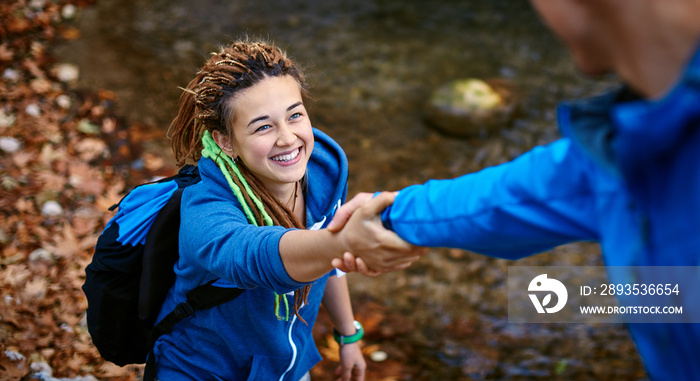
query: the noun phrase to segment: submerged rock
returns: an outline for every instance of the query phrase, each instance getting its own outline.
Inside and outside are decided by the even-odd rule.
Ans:
[[[447,134],[460,137],[466,137],[483,135],[495,130],[508,127],[512,121],[513,115],[517,107],[517,103],[515,87],[511,82],[503,79],[492,79],[482,80],[474,78],[468,78],[453,81],[442,86],[433,93],[426,108],[426,121],[433,127]]]

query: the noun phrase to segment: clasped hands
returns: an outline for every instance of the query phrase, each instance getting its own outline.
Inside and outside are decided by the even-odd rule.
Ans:
[[[380,214],[384,209],[392,204],[397,192],[382,192],[375,197],[370,193],[360,193],[339,208],[327,228],[330,232],[337,233],[343,229],[346,246],[354,248],[352,252],[345,252],[342,259],[336,258],[332,260],[332,266],[346,272],[356,271],[368,276],[374,276],[387,272],[402,270],[407,268],[427,252],[427,248],[415,246],[403,240],[395,233],[385,228],[382,224]]]

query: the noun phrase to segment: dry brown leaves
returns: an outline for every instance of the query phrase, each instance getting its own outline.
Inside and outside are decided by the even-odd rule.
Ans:
[[[18,380],[29,373],[28,363],[45,362],[51,366],[54,377],[73,377],[89,374],[111,380],[136,380],[137,368],[120,368],[103,361],[92,344],[84,322],[86,303],[81,287],[84,280],[84,268],[90,260],[96,239],[110,215],[106,208],[118,201],[126,188],[143,181],[147,174],[130,169],[130,164],[141,152],[130,143],[127,126],[111,113],[114,98],[108,92],[82,93],[72,89],[56,69],[56,63],[46,51],[57,38],[77,38],[75,27],[61,13],[66,6],[84,6],[92,1],[17,1],[0,2],[0,147],[0,333],[0,379]],[[125,185],[124,178],[131,179],[131,183]]]

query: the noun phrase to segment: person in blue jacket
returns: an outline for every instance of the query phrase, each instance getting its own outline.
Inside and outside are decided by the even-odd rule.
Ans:
[[[558,108],[558,123],[563,138],[550,144],[537,147],[510,162],[454,179],[434,180],[400,190],[393,204],[381,213],[383,224],[414,245],[461,248],[501,258],[517,259],[574,241],[599,241],[606,266],[700,266],[700,21],[700,0],[531,0],[533,5],[548,25],[567,45],[578,68],[585,74],[596,75],[615,72],[626,84],[619,90],[591,99],[563,103]],[[700,380],[700,324],[628,324],[649,376],[655,380]],[[393,256],[358,256],[334,263],[340,268],[374,274],[386,271]],[[351,201],[339,212],[330,229],[334,229],[369,197],[365,194]],[[695,290],[685,290],[691,296]]]
[[[410,253],[419,251],[382,228],[380,222],[360,216],[338,233],[323,229],[345,199],[347,191],[347,160],[340,146],[323,132],[312,127],[304,102],[305,80],[299,69],[281,50],[270,43],[239,40],[213,54],[183,92],[177,116],[172,123],[169,132],[176,158],[182,165],[188,158],[197,161],[202,181],[186,188],[182,195],[179,240],[180,257],[175,266],[176,278],[157,319],[162,319],[184,300],[188,291],[205,284],[244,289],[237,298],[209,309],[199,310],[157,339],[154,349],[156,379],[164,380],[308,380],[310,369],[321,359],[311,335],[321,302],[335,326],[335,337],[340,343],[341,380],[363,380],[366,365],[358,344],[362,334],[361,324],[354,322],[346,278],[331,267],[331,259],[341,257],[344,252],[394,251],[413,257]],[[392,201],[388,194],[375,204],[375,214]],[[405,267],[416,258],[395,263],[396,269]],[[362,228],[362,239],[351,240],[357,233]],[[377,234],[366,235],[368,227]]]

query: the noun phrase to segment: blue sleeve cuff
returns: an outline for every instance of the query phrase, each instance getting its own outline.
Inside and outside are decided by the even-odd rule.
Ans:
[[[270,256],[270,260],[273,268],[272,274],[275,274],[271,281],[272,289],[279,294],[293,291],[311,282],[304,283],[294,280],[288,273],[281,258],[281,254],[279,251],[279,242],[284,234],[295,229],[286,229],[280,232],[279,236],[275,235],[274,239],[271,242],[271,250],[275,250],[277,255]]]
[[[386,209],[382,211],[381,216],[382,223],[384,227],[388,230],[394,231],[393,230],[393,228],[390,216],[391,206],[390,206],[386,208]]]

